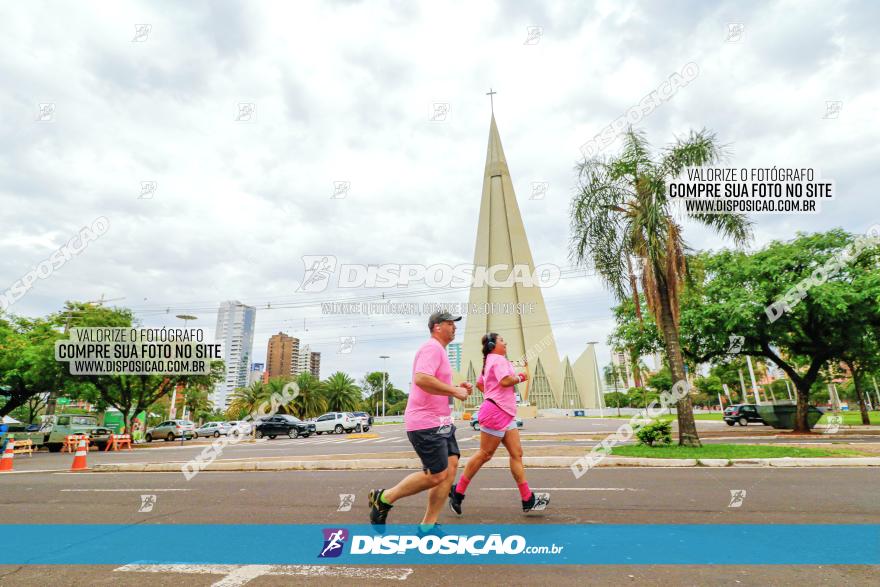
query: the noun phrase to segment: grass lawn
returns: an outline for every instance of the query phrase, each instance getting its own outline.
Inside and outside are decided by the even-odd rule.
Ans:
[[[851,425],[858,426],[862,424],[860,412],[856,406],[856,411],[842,412],[840,413],[843,418],[842,425]],[[880,411],[869,411],[869,418],[872,425],[880,425]],[[827,424],[829,416],[834,415],[830,413],[826,413],[818,422],[820,424]]]
[[[765,445],[706,444],[701,448],[682,447],[676,445],[656,447],[650,447],[642,445],[630,445],[614,447],[612,452],[613,456],[660,458],[769,458],[792,457],[836,457],[865,456],[857,451],[846,449],[809,448]]]

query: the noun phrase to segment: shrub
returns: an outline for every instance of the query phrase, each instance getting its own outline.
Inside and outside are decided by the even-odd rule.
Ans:
[[[636,430],[636,436],[640,444],[648,445],[653,447],[656,444],[670,445],[671,441],[671,421],[661,420],[648,424],[639,426]]]

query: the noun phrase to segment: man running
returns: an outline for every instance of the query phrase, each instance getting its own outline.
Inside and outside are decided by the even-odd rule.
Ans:
[[[453,316],[448,312],[436,312],[430,316],[428,324],[431,338],[418,349],[414,360],[412,384],[404,417],[407,435],[423,465],[423,472],[411,474],[390,489],[371,489],[368,500],[371,524],[384,525],[393,502],[429,489],[427,508],[421,525],[422,529],[434,527],[455,478],[460,455],[450,408],[451,398],[466,400],[472,391],[472,385],[466,382],[457,387],[452,385],[452,370],[445,348],[455,337],[457,321],[461,320],[461,316]]]

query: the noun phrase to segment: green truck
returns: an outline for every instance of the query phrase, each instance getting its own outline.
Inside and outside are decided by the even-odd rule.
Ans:
[[[95,416],[82,414],[62,414],[58,415],[43,415],[41,421],[41,426],[39,432],[42,436],[42,444],[45,444],[50,452],[59,452],[62,448],[67,435],[86,434],[90,439],[90,446],[97,446],[100,450],[104,450],[113,431],[105,426],[99,426]]]

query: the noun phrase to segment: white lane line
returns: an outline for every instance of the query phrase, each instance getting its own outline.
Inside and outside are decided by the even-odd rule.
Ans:
[[[390,437],[388,438],[381,438],[375,441],[377,443],[383,443],[393,441],[397,441],[404,440],[400,437]]]
[[[358,440],[350,441],[354,444],[369,443],[374,441],[374,439],[361,439],[363,440]]]
[[[533,490],[538,491],[644,491],[643,489],[633,488],[606,488],[598,487],[576,488],[555,488],[557,487],[544,488],[534,487]],[[488,491],[518,491],[518,488],[511,488],[505,487],[503,488],[480,488],[481,490]]]
[[[168,488],[146,489],[134,489],[112,488],[110,489],[60,489],[61,492],[162,492],[185,491],[192,491],[192,489],[184,488]]]
[[[247,583],[253,579],[263,576],[282,576],[331,577],[374,580],[381,579],[404,581],[412,574],[413,568],[373,567],[353,567],[306,565],[203,565],[181,564],[130,564],[115,569],[116,572],[139,572],[225,575],[220,581],[214,583],[212,587],[238,587]]]
[[[253,579],[260,577],[268,573],[272,567],[268,565],[244,565],[234,570],[225,576],[219,581],[213,583],[212,587],[239,587],[249,582]]]

